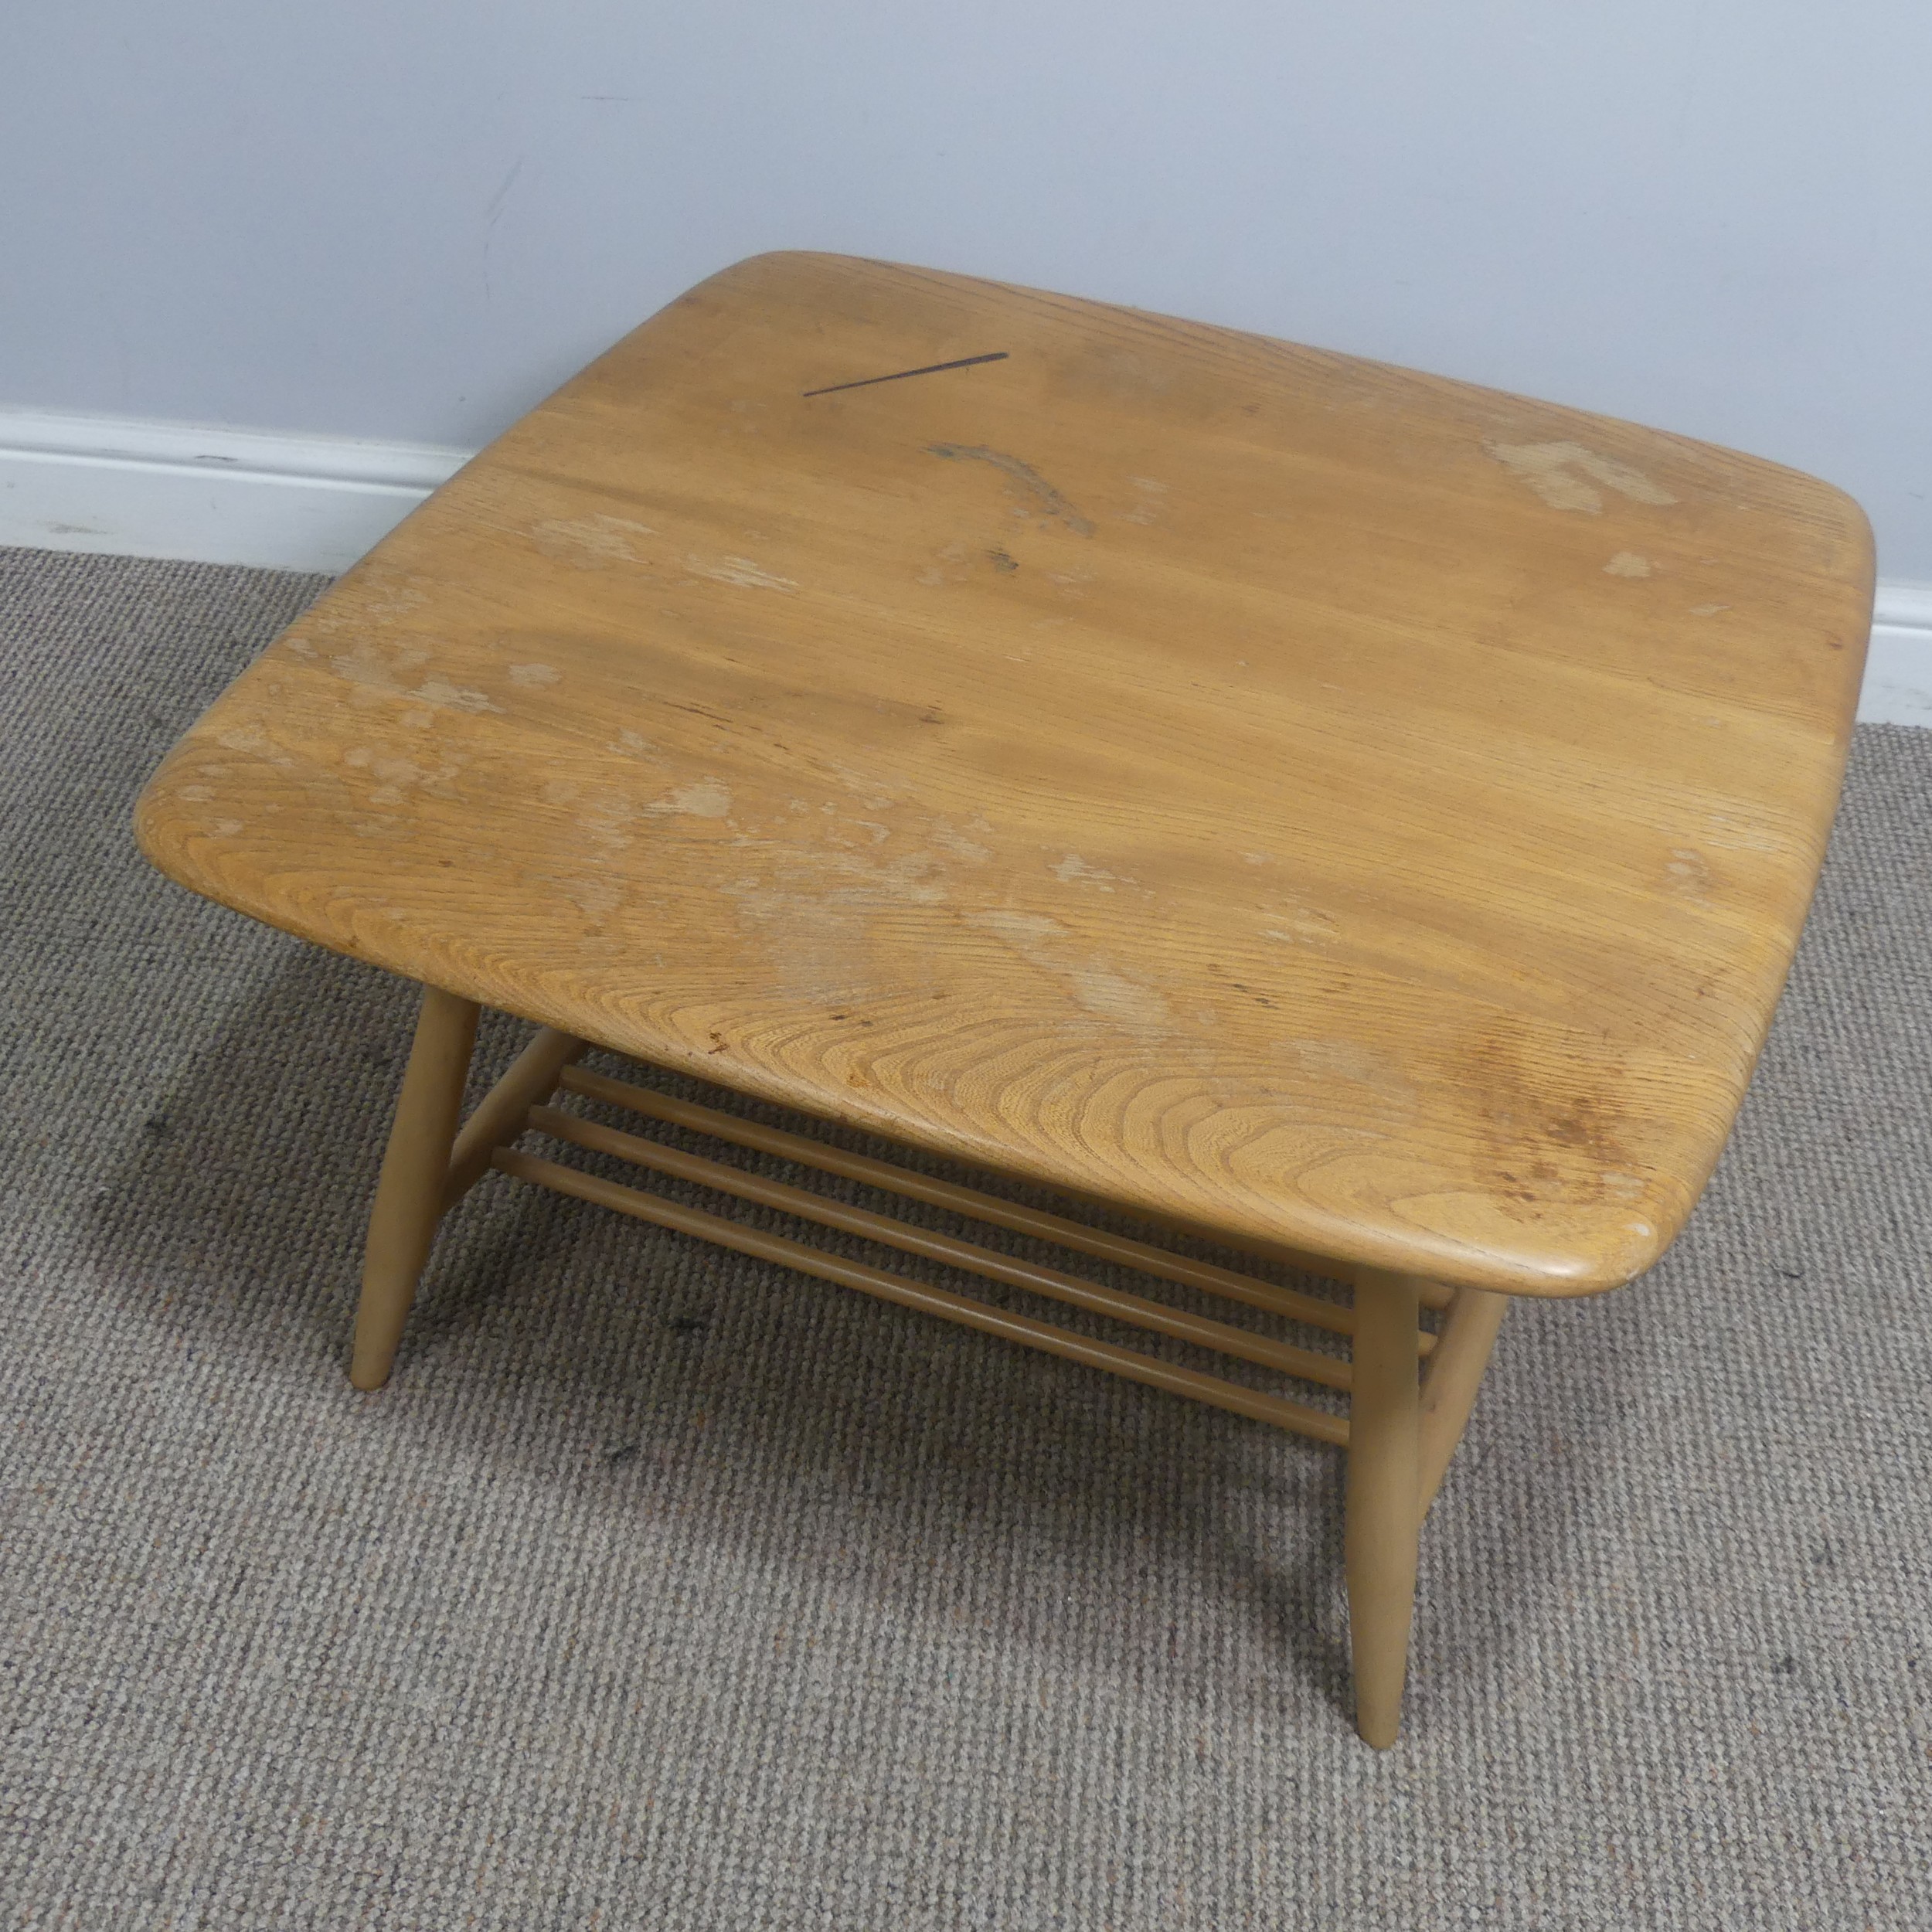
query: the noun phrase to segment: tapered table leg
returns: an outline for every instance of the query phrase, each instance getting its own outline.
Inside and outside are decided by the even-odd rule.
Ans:
[[[1430,1356],[1422,1386],[1419,1507],[1424,1517],[1431,1506],[1465,1429],[1510,1298],[1502,1294],[1465,1287],[1456,1291],[1437,1346]]]
[[[426,988],[378,1185],[368,1231],[361,1298],[356,1318],[350,1380],[359,1389],[377,1389],[388,1379],[396,1348],[438,1225],[479,1012],[478,1005],[434,988]]]
[[[1420,1393],[1417,1347],[1420,1306],[1418,1285],[1413,1278],[1363,1269],[1357,1280],[1346,1502],[1345,1563],[1358,1731],[1367,1743],[1380,1749],[1393,1745],[1398,1733],[1417,1571]]]

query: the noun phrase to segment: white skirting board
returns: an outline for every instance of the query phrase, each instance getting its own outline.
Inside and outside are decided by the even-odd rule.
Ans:
[[[1932,585],[1883,580],[1879,583],[1864,684],[1860,695],[1859,720],[1932,727]]]
[[[193,560],[331,573],[345,570],[468,459],[470,451],[429,446],[209,427],[190,423],[0,410],[0,544]]]
[[[433,446],[209,427],[190,423],[0,409],[0,544],[162,557],[332,573],[344,570],[466,461],[471,451]],[[1881,582],[1859,718],[1864,721],[1932,726],[1932,584]]]

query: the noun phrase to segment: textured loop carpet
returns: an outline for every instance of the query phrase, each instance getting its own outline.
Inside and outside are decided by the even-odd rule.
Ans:
[[[822,1927],[1908,1928],[1932,1923],[1932,733],[1862,730],[1826,885],[1734,1145],[1685,1240],[1650,1278],[1597,1301],[1519,1308],[1426,1539],[1406,1739],[1372,1755],[1347,1724],[1336,1453],[490,1177],[444,1236],[389,1391],[364,1398],[342,1376],[361,1224],[412,1012],[405,988],[197,902],[147,870],[126,831],[138,784],[193,714],[320,587],[271,573],[0,552],[3,1206],[0,1206],[0,1926],[87,1928]],[[520,1029],[488,1032],[499,1065]]]

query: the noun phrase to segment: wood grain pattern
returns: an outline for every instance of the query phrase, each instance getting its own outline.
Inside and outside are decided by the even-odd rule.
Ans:
[[[587,369],[447,484],[288,632],[183,740],[141,801],[138,834],[155,862],[195,889],[316,941],[605,1045],[1009,1172],[1252,1240],[1507,1292],[1573,1294],[1621,1282],[1662,1253],[1702,1190],[1747,1081],[1805,912],[1837,796],[1870,613],[1870,539],[1857,508],[1827,485],[1711,447],[1460,384],[1199,325],[934,273],[821,256],[747,261],[685,295]]]

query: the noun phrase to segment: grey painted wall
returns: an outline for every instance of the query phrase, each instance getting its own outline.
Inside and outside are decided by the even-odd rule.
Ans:
[[[1817,471],[1859,494],[1874,516],[1886,575],[1932,580],[1932,11],[1920,0],[995,0],[939,6],[842,0],[70,0],[12,9],[0,36],[0,403],[475,444],[679,288],[736,257],[774,245],[835,248],[980,272],[1250,327],[1661,423]]]

